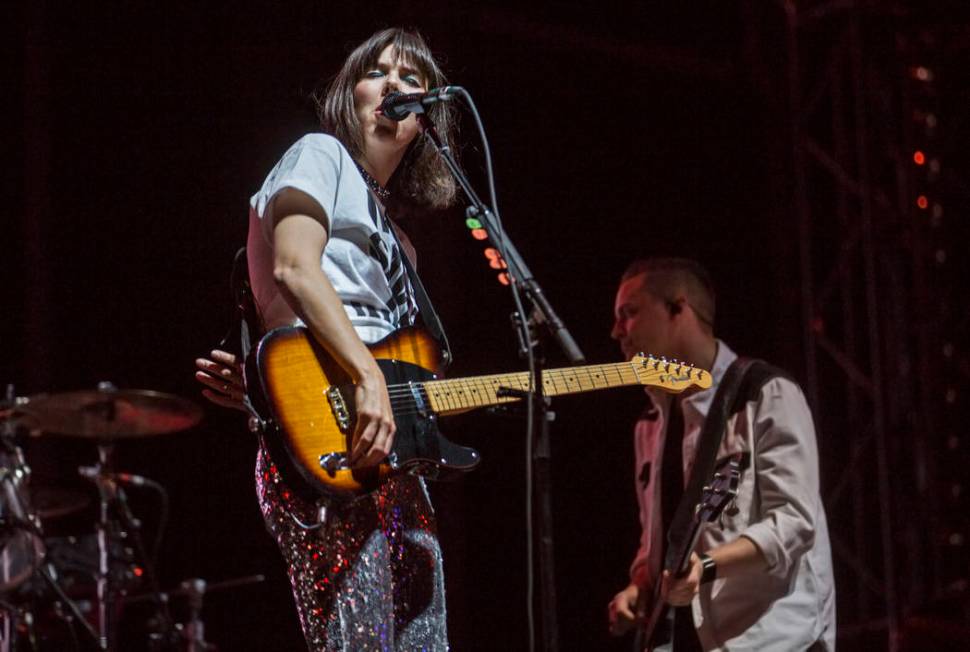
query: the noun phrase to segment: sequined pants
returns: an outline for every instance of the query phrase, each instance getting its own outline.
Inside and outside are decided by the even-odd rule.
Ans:
[[[421,480],[404,475],[386,482],[378,491],[350,502],[321,499],[315,503],[299,498],[287,487],[265,449],[261,448],[257,458],[256,481],[258,498],[267,528],[277,541],[287,566],[301,625],[309,649],[314,652],[415,651],[437,652],[448,649],[446,627],[442,562],[431,505]],[[319,506],[328,507],[324,526],[311,530],[304,526],[316,523]]]

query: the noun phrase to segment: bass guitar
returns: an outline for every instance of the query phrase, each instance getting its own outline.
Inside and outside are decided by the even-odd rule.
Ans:
[[[695,508],[689,533],[684,539],[674,558],[678,562],[671,568],[666,568],[673,576],[682,577],[688,573],[691,565],[690,558],[696,546],[703,524],[717,519],[728,505],[738,494],[742,453],[737,453],[726,460],[715,473],[710,483],[703,488],[701,499]],[[668,605],[661,595],[661,583],[658,576],[651,599],[652,608],[648,619],[646,611],[648,604],[646,599],[647,593],[641,592],[636,611],[639,620],[642,624],[636,631],[633,648],[634,652],[652,651],[655,647],[668,640],[672,631]]]
[[[437,416],[520,400],[530,389],[529,372],[520,372],[439,380],[442,369],[440,352],[432,337],[419,328],[401,329],[369,347],[384,375],[397,427],[392,450],[383,464],[366,468],[352,468],[349,464],[349,449],[355,426],[354,386],[349,376],[303,326],[274,329],[263,337],[247,362],[246,387],[277,444],[288,459],[293,470],[315,491],[348,498],[373,490],[390,474],[405,472],[441,480],[476,467],[480,455],[470,448],[457,445],[444,438],[437,429]],[[638,354],[629,362],[543,370],[543,395],[554,396],[631,385],[646,385],[677,393],[693,386],[711,387],[711,373],[688,365]]]

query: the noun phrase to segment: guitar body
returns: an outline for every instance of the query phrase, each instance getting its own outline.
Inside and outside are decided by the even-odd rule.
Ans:
[[[267,437],[271,453],[279,463],[282,454],[290,464],[282,464],[286,471],[294,472],[311,488],[320,493],[349,498],[373,490],[390,475],[404,472],[442,479],[473,469],[481,459],[473,449],[456,445],[444,438],[437,429],[437,417],[424,399],[421,384],[436,377],[441,370],[440,352],[432,338],[424,331],[414,328],[403,329],[369,347],[385,377],[395,410],[396,432],[392,451],[386,462],[374,467],[353,469],[348,466],[349,452],[356,421],[353,383],[347,374],[302,326],[275,329],[262,338],[251,360],[255,360],[255,373],[247,366],[247,388],[256,403],[276,425],[276,433]]]

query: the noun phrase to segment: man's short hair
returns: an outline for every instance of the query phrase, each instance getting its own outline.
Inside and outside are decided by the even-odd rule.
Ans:
[[[659,299],[671,302],[679,295],[686,295],[687,301],[702,322],[713,329],[715,314],[715,292],[710,273],[698,262],[689,258],[667,257],[655,257],[635,260],[629,265],[621,278],[622,282],[647,273],[645,288]]]

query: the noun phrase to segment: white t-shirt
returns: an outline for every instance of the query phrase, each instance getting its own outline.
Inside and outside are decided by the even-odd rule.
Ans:
[[[363,341],[371,343],[381,339],[397,329],[413,323],[417,313],[413,289],[404,268],[400,251],[381,206],[370,191],[350,155],[339,141],[327,134],[308,134],[294,144],[270,172],[260,189],[250,200],[248,258],[251,282],[257,306],[267,330],[300,322],[279,291],[273,276],[273,247],[271,226],[262,219],[275,194],[286,187],[303,191],[319,204],[327,218],[328,241],[322,256],[321,266],[336,290],[355,329]]]

